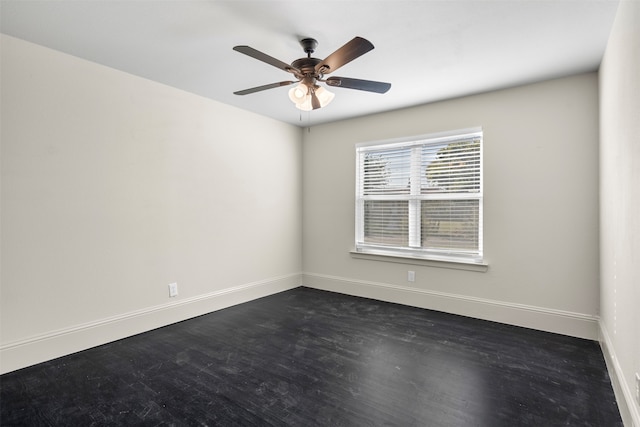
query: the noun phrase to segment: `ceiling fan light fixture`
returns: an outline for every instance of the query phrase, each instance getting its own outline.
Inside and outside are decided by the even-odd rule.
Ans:
[[[298,109],[305,111],[309,111],[313,110],[311,91],[305,84],[301,84],[289,90],[289,97],[295,104]],[[335,96],[335,94],[327,90],[323,87],[315,85],[313,90],[320,104],[321,108],[329,104]]]

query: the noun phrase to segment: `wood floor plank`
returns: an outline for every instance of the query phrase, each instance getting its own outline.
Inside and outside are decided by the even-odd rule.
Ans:
[[[275,426],[623,426],[598,342],[301,287],[0,376],[0,425],[180,425]]]

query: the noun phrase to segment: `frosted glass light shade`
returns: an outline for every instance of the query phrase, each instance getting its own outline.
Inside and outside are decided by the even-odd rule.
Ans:
[[[335,94],[327,90],[323,87],[321,87],[317,86],[315,89],[315,93],[320,103],[321,107],[325,107],[327,105],[332,101],[335,96]]]
[[[304,102],[304,101],[308,94],[309,90],[307,86],[303,84],[299,84],[288,91],[290,100],[296,104]]]
[[[313,109],[311,91],[307,86],[301,84],[289,90],[289,98],[295,103],[297,108],[304,111],[310,111]],[[321,107],[328,105],[332,101],[335,96],[335,94],[319,86],[314,86],[313,90],[317,97]]]

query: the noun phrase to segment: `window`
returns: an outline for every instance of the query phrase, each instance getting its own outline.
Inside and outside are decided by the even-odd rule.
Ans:
[[[401,141],[366,144],[359,144],[356,149],[357,164],[356,189],[356,252],[478,263],[482,262],[482,132],[479,128],[451,133],[431,135]]]

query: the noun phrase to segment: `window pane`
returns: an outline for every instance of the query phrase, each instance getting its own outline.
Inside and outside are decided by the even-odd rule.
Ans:
[[[408,246],[409,242],[408,238],[409,234],[408,219],[408,201],[392,201],[394,200],[376,201],[370,200],[364,202],[364,243],[377,245],[398,246]]]
[[[422,194],[435,193],[467,193],[480,191],[480,139],[460,141],[441,145],[423,145],[422,159],[423,167],[425,171],[422,175]]]
[[[363,181],[363,195],[409,194],[409,186],[411,151],[407,148],[401,148],[399,149],[390,149],[373,152],[368,152],[364,154]]]
[[[448,250],[477,251],[479,247],[479,200],[422,200],[421,205],[421,238],[422,246],[438,250]]]

